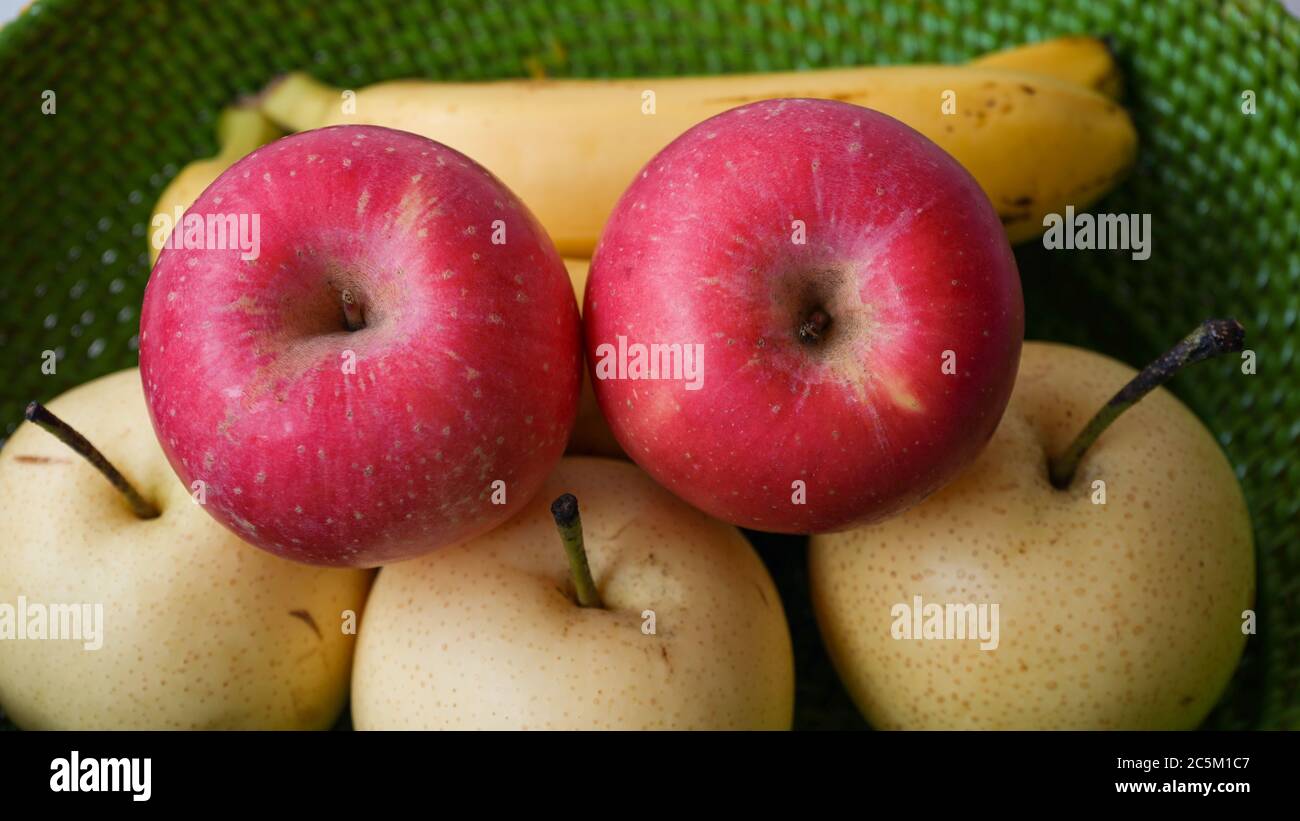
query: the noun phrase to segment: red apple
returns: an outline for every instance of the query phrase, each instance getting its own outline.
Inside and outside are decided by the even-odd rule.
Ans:
[[[827,100],[779,99],[733,109],[693,127],[653,158],[619,201],[597,247],[585,296],[585,340],[598,401],[618,441],[638,464],[685,500],[730,523],[760,530],[797,533],[839,530],[900,512],[943,485],[976,455],[995,430],[1013,386],[1023,333],[1023,305],[1017,269],[996,212],[970,174],[934,143],[907,126],[876,111]],[[637,346],[657,343],[700,354],[703,375],[675,367],[675,350],[657,350],[658,378],[636,365]]]
[[[172,235],[148,283],[141,319],[140,360],[143,384],[154,428],[173,469],[188,486],[202,490],[207,511],[246,540],[287,558],[318,564],[371,566],[407,558],[487,531],[524,506],[560,458],[576,413],[582,363],[578,311],[564,266],[547,235],[520,201],[484,168],[450,148],[410,133],[375,127],[345,126],[300,133],[264,147],[231,167],[191,205],[186,218],[242,217],[261,232],[260,242],[245,241],[254,233],[185,235],[184,221]]]

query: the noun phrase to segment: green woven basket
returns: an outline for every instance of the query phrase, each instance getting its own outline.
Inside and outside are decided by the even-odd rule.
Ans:
[[[1154,253],[1140,264],[1121,252],[1047,252],[1034,245],[1018,249],[1031,336],[1088,345],[1137,365],[1147,361],[1208,315],[1237,315],[1258,358],[1258,376],[1234,379],[1234,361],[1212,361],[1172,385],[1219,437],[1244,484],[1255,524],[1259,554],[1259,628],[1228,694],[1207,727],[1300,727],[1300,460],[1300,372],[1296,359],[1300,267],[1300,24],[1275,0],[1196,1],[1098,0],[1077,4],[1035,0],[836,1],[798,3],[682,2],[675,0],[517,0],[170,2],[163,0],[43,0],[0,32],[0,130],[0,351],[8,377],[0,385],[0,437],[13,430],[30,398],[48,399],[92,377],[135,364],[139,306],[149,271],[145,237],[151,207],[165,184],[186,162],[214,152],[213,120],[221,107],[286,70],[306,68],[323,80],[350,87],[406,76],[467,80],[526,75],[540,69],[553,77],[701,73],[916,61],[960,61],[999,47],[1075,33],[1109,34],[1122,61],[1141,144],[1137,171],[1097,211],[1153,214]],[[795,636],[799,681],[797,727],[863,727],[824,657],[807,600],[803,547],[787,538],[754,536],[784,595]],[[41,374],[44,350],[60,355],[56,376]],[[1242,114],[1242,93],[1255,93],[1257,114]],[[41,112],[45,91],[55,92],[56,114]]]

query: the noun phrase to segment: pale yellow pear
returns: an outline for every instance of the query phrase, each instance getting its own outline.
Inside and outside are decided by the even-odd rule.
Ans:
[[[92,650],[79,640],[0,638],[0,705],[15,723],[25,729],[310,729],[331,727],[346,699],[355,636],[344,633],[344,614],[351,611],[359,620],[373,573],[294,564],[248,545],[207,515],[170,470],[147,416],[138,370],[130,369],[95,380],[54,399],[47,408],[86,436],[162,515],[140,520],[105,477],[51,434],[28,422],[21,425],[0,451],[0,609],[16,616],[20,596],[28,606],[102,604],[102,647]]]
[[[991,442],[977,461],[951,484],[906,513],[884,523],[848,532],[813,537],[810,549],[811,592],[823,638],[846,687],[868,721],[878,728],[984,728],[1176,729],[1196,727],[1212,708],[1232,674],[1244,646],[1243,612],[1252,607],[1255,576],[1251,526],[1243,496],[1231,467],[1211,433],[1167,389],[1158,389],[1122,414],[1087,451],[1072,484],[1060,491],[1048,481],[1048,456],[1062,452],[1086,422],[1136,372],[1097,353],[1058,344],[1026,343],[1011,403]],[[894,638],[907,632],[900,604],[913,614],[916,595],[926,604],[998,604],[997,648],[984,650],[979,639]]]
[[[353,680],[352,717],[358,729],[616,729],[651,728],[786,729],[792,721],[794,683],[791,644],[780,598],[762,562],[740,532],[685,505],[628,462],[577,457],[565,459],[527,508],[503,526],[478,539],[382,569],[371,596],[360,636]],[[564,549],[548,506],[566,491],[578,497],[591,572],[605,608],[578,607]]]

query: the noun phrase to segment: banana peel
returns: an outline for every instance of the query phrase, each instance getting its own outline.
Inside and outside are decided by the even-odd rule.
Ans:
[[[1071,205],[1080,211],[1109,191],[1132,168],[1138,138],[1127,112],[1108,96],[1059,75],[1065,74],[1113,89],[1096,66],[1076,73],[1067,61],[1055,59],[1032,72],[1005,66],[1027,58],[1000,56],[990,65],[867,67],[757,74],[634,79],[516,80],[475,83],[441,83],[422,80],[390,81],[347,93],[299,72],[282,77],[261,95],[263,113],[289,131],[352,123],[378,125],[419,133],[460,150],[487,167],[527,203],[564,255],[590,256],[606,218],[628,183],[648,160],[687,128],[731,108],[772,97],[819,97],[839,100],[879,110],[912,126],[949,152],[973,174],[997,209],[1012,243],[1034,239],[1043,232],[1043,217]],[[1083,50],[1097,57],[1110,53],[1091,46]]]

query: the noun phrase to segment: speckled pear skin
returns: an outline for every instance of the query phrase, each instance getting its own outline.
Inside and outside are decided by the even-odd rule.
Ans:
[[[848,691],[867,720],[877,728],[975,728],[1176,729],[1197,727],[1222,693],[1243,650],[1242,611],[1253,607],[1255,576],[1251,523],[1233,471],[1210,432],[1168,390],[1158,389],[1120,417],[1089,450],[1069,490],[1055,490],[1047,479],[1047,454],[1060,452],[1097,409],[1134,375],[1134,369],[1098,354],[1066,345],[1027,342],[1010,406],[985,452],[956,481],[904,515],[875,526],[812,538],[810,549],[811,594],[823,638]],[[1000,638],[997,650],[981,651],[978,641],[892,639],[890,608],[919,594],[925,602],[999,603]],[[1093,504],[1095,480],[1105,481],[1106,505]]]
[[[527,508],[503,526],[478,539],[380,570],[362,627],[353,679],[352,716],[357,729],[687,729],[789,729],[792,720],[794,685],[791,644],[780,598],[761,560],[738,531],[683,504],[630,463],[594,458],[566,458]],[[566,491],[578,497],[591,570],[606,610],[577,607],[566,558],[549,509],[550,502]],[[655,610],[657,635],[642,634],[643,610]]]
[[[104,477],[50,434],[25,422],[0,451],[0,602],[16,606],[19,595],[34,603],[103,603],[103,647],[87,652],[80,641],[0,640],[0,706],[23,729],[318,729],[332,726],[346,699],[354,637],[341,632],[341,612],[350,609],[360,616],[373,572],[298,565],[247,545],[203,512],[175,477],[155,439],[145,407],[138,369],[129,369],[94,380],[48,403],[49,409],[79,430],[163,513],[155,520],[139,520]]]

